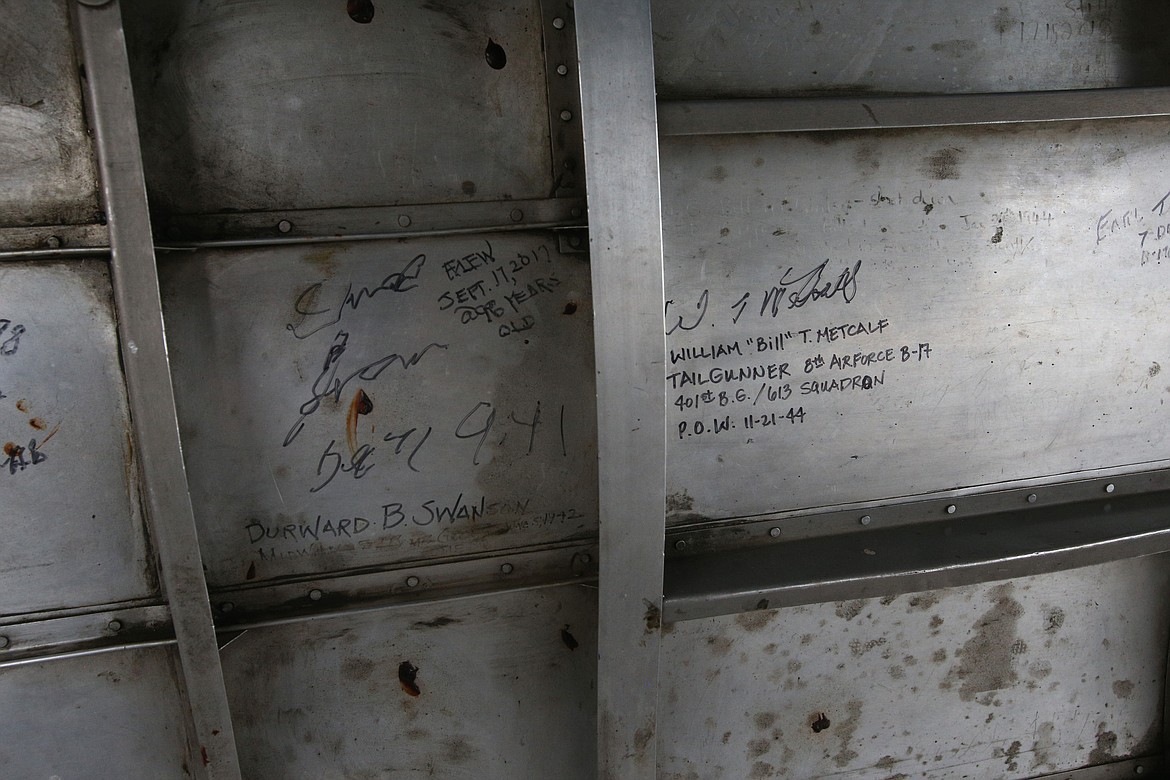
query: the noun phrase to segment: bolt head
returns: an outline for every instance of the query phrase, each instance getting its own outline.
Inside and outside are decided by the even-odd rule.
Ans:
[[[567,75],[568,71],[567,66],[563,64],[559,64],[556,68],[556,73],[561,76]]]
[[[559,30],[564,29],[565,25],[565,21],[562,17],[557,17],[552,20],[552,24],[554,28]]]
[[[408,587],[413,588],[418,586],[420,582],[419,577],[411,575],[407,578],[405,582]]]
[[[1028,503],[1035,503],[1038,499],[1037,494],[1028,494],[1027,499]]]
[[[500,570],[504,575],[511,574],[514,570],[513,565],[509,563],[505,563],[501,565]]]
[[[873,521],[870,515],[865,515],[860,518],[860,524],[864,526],[868,525]]]
[[[677,550],[683,550],[686,548],[687,544],[686,540],[679,539],[674,544],[674,548]]]
[[[957,510],[957,506],[953,504],[946,506],[946,512],[949,514],[954,514]]]
[[[780,536],[782,532],[779,527],[773,527],[769,529],[769,537],[776,538]]]
[[[1106,493],[1113,493],[1116,489],[1114,483],[1108,483],[1104,489]]]

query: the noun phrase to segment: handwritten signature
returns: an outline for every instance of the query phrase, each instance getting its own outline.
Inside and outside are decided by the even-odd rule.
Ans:
[[[375,287],[362,287],[355,292],[352,283],[348,285],[340,303],[336,307],[324,308],[314,308],[325,282],[317,282],[304,289],[294,302],[294,309],[300,317],[299,322],[286,324],[286,328],[298,339],[304,339],[340,322],[347,310],[356,310],[364,300],[371,299],[381,292],[386,291],[400,293],[415,289],[418,285],[412,283],[418,280],[426,261],[425,254],[418,254],[400,270],[389,273]],[[322,321],[318,318],[327,314],[331,319]]]
[[[343,378],[338,378],[339,363],[346,349],[350,334],[343,330],[336,334],[327,352],[322,370],[311,386],[312,396],[299,407],[300,416],[289,430],[282,445],[286,447],[294,441],[304,427],[305,420],[318,410],[323,400],[331,398],[338,403],[347,384],[353,380],[374,381],[384,370],[396,364],[405,370],[417,365],[427,353],[434,349],[448,349],[449,345],[432,342],[408,356],[400,353],[390,353],[350,373]]]

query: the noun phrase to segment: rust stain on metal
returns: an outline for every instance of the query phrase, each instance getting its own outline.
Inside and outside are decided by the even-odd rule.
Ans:
[[[29,425],[33,428],[37,430],[45,430],[47,427],[47,425],[43,419],[34,417],[29,420]]]
[[[421,690],[417,682],[417,676],[420,670],[408,660],[400,663],[398,671],[398,676],[401,687],[407,694],[413,697],[417,697],[421,694]]]
[[[850,621],[859,615],[867,605],[869,601],[862,599],[842,602],[837,602],[835,612],[837,616],[846,620]]]
[[[27,413],[29,409],[28,401],[25,399],[21,399],[16,402],[15,406],[18,410],[22,412]]]
[[[350,404],[346,424],[346,437],[351,453],[356,454],[357,448],[357,427],[358,417],[370,414],[374,410],[372,401],[362,388],[358,388]]]
[[[658,605],[647,599],[643,599],[646,609],[643,619],[646,625],[646,633],[651,633],[657,631],[661,628],[661,611]]]
[[[747,632],[757,632],[766,628],[776,616],[777,612],[773,611],[769,612],[741,613],[735,617],[735,622]],[[765,606],[760,609],[766,609],[767,601],[763,600]]]
[[[1107,722],[1100,722],[1097,728],[1096,745],[1089,755],[1089,764],[1094,765],[1108,763],[1117,758],[1116,753],[1118,738],[1115,732],[1106,730]]]
[[[3,445],[3,450],[4,454],[11,458],[15,458],[22,448],[12,442],[8,442]]]

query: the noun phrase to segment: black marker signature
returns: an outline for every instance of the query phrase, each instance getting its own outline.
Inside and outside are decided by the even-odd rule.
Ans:
[[[311,285],[301,292],[294,303],[294,309],[301,318],[299,322],[286,324],[286,329],[292,332],[297,339],[304,339],[341,321],[348,305],[350,310],[356,310],[365,299],[371,299],[381,291],[405,292],[415,288],[417,284],[410,284],[418,279],[425,264],[426,258],[424,254],[419,254],[399,271],[389,273],[376,287],[362,287],[354,293],[352,283],[348,285],[343,299],[336,308],[312,309],[324,284],[320,282]],[[320,322],[307,331],[300,331],[311,319],[320,315],[333,315],[328,321]]]
[[[773,317],[777,315],[786,300],[788,309],[800,308],[811,302],[831,298],[839,293],[846,303],[852,302],[857,293],[857,276],[863,261],[857,261],[853,267],[842,270],[835,280],[821,281],[830,260],[826,260],[803,275],[792,277],[796,270],[791,266],[781,278],[778,285],[766,292],[760,310],[761,317],[770,309]]]
[[[312,385],[312,397],[299,407],[300,416],[290,429],[285,438],[283,446],[288,446],[299,434],[303,428],[305,419],[316,412],[320,406],[322,400],[332,397],[338,404],[345,387],[349,382],[356,378],[366,381],[373,381],[386,369],[393,365],[398,364],[405,370],[417,364],[430,350],[437,348],[446,350],[449,345],[433,342],[426,345],[423,349],[408,356],[397,353],[391,353],[360,368],[341,379],[337,378],[339,362],[346,349],[349,333],[345,331],[338,331],[327,353],[322,370]]]

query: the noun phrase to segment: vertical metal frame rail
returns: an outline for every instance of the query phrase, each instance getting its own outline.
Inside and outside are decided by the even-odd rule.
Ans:
[[[146,505],[174,628],[198,754],[193,770],[212,780],[240,779],[240,770],[184,465],[167,350],[138,130],[120,8],[117,0],[76,0],[73,10],[84,69],[89,116],[94,130],[103,199],[109,225],[112,254],[111,267],[122,357]]]
[[[656,713],[662,594],[665,497],[665,357],[663,261],[655,92],[650,9],[648,1],[600,0],[576,6],[595,322],[600,510],[600,549],[598,667],[598,764],[601,778],[653,778],[656,773]]]

